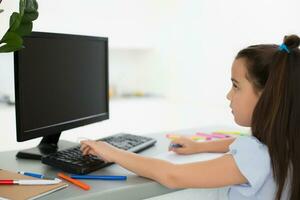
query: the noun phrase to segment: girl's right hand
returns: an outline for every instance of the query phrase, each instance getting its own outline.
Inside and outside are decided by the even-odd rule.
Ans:
[[[201,152],[199,151],[199,147],[202,145],[200,143],[193,140],[187,137],[181,137],[172,141],[169,147],[169,151],[172,151],[178,154],[182,154],[184,155],[197,153]],[[172,148],[171,145],[174,144],[179,144],[183,147]]]
[[[85,141],[81,141],[81,145],[80,149],[81,149],[83,155],[94,155],[99,157],[106,162],[115,162],[114,157],[115,152],[120,151],[117,148],[107,143],[102,141],[84,140]]]

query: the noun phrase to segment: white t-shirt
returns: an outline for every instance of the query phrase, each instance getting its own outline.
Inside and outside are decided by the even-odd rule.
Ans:
[[[273,175],[270,157],[267,146],[262,143],[256,138],[252,136],[239,136],[229,147],[230,151],[227,153],[231,153],[240,171],[245,177],[248,181],[248,184],[235,185],[231,186],[228,191],[228,196],[229,200],[271,200],[275,199],[277,188]],[[288,199],[287,190],[286,186],[281,199],[284,200]]]

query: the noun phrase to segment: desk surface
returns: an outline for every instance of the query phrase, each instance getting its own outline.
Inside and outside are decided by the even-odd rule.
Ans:
[[[71,184],[67,188],[42,197],[43,200],[58,199],[70,199],[74,200],[79,199],[87,199],[91,200],[96,199],[115,200],[124,199],[137,200],[144,199],[161,195],[176,191],[167,188],[152,180],[140,177],[125,169],[115,164],[99,170],[90,174],[115,175],[125,175],[128,177],[127,181],[95,181],[91,180],[89,181],[85,180],[85,182],[91,186],[91,190],[85,191]],[[30,171],[44,174],[48,176],[54,176],[60,171],[58,170],[43,164],[39,161],[19,159],[15,157],[17,151],[7,151],[5,152],[0,152],[0,168],[15,171]],[[147,135],[156,139],[158,139],[156,145],[140,153],[141,154],[147,156],[154,157],[166,151],[170,141],[165,136],[165,132],[162,133]],[[187,134],[193,134],[198,131],[210,132],[218,127],[209,128],[194,129],[179,131],[176,133]]]
[[[142,199],[168,193],[173,191],[151,180],[138,176],[115,164],[90,174],[117,175],[124,175],[128,176],[127,181],[84,181],[93,188],[89,191],[85,191],[71,184],[67,188],[45,196],[40,199],[91,199],[103,199],[107,200],[124,199],[128,199],[132,200],[137,199]],[[15,171],[29,171],[41,173],[50,176],[55,176],[58,170],[40,163],[40,161],[17,159],[15,156],[17,151],[0,152],[0,168]],[[156,145],[140,153],[143,155],[150,156],[154,156],[167,150],[167,146],[169,141],[164,137],[164,133],[162,134],[149,135],[157,139]]]

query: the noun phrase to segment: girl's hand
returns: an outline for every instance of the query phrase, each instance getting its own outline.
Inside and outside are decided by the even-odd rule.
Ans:
[[[201,144],[187,137],[181,137],[172,141],[169,147],[169,151],[172,151],[178,154],[182,154],[186,155],[188,154],[199,153],[199,146],[201,146]],[[179,147],[175,148],[170,146],[173,144],[178,144],[182,146],[183,147]]]
[[[81,148],[80,148],[84,156],[85,155],[94,155],[99,157],[106,162],[115,162],[113,158],[114,153],[120,150],[106,142],[89,140],[83,140],[85,141],[81,141]]]

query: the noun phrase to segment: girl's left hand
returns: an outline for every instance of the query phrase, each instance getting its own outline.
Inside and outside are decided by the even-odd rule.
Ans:
[[[85,141],[81,141],[81,148],[80,148],[84,156],[85,155],[90,155],[88,154],[94,155],[99,157],[106,162],[115,162],[113,158],[114,153],[120,150],[106,142],[89,140],[83,140]]]

